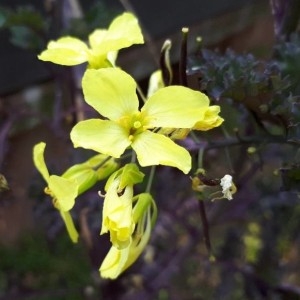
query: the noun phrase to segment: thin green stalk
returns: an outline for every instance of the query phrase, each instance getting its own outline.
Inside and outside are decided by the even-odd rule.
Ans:
[[[136,153],[133,151],[132,150],[131,157],[131,163],[136,163]]]
[[[199,198],[198,205],[200,214],[200,218],[203,230],[203,236],[205,245],[210,257],[213,257],[210,239],[209,223],[208,223],[204,200]],[[200,147],[198,151],[198,169],[203,168],[203,160],[205,148],[204,147]],[[200,142],[198,138],[194,132],[191,132],[191,136],[193,140],[197,143],[201,143]]]
[[[137,83],[137,92],[140,97],[145,104],[146,101],[146,97],[143,92],[139,85]]]
[[[146,190],[145,191],[146,193],[150,193],[150,192],[152,185],[155,173],[156,167],[157,166],[152,166],[150,170],[149,177],[147,184]]]
[[[205,151],[204,147],[200,147],[198,151],[198,156],[197,169],[203,168],[203,163],[204,151]],[[200,144],[200,141],[197,136],[192,130],[190,133],[191,138],[193,139],[196,144]]]

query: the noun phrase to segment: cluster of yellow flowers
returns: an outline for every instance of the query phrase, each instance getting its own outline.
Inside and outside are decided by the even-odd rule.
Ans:
[[[136,163],[130,163],[120,168],[117,159],[121,157],[127,149],[133,149],[140,166],[166,165],[177,168],[186,174],[191,170],[191,156],[185,148],[176,144],[174,140],[186,137],[191,130],[208,130],[222,124],[223,120],[219,115],[220,106],[211,106],[208,97],[202,93],[183,86],[164,86],[160,84],[150,93],[142,108],[139,109],[139,100],[136,93],[137,84],[131,76],[116,66],[117,53],[120,49],[145,42],[137,20],[131,13],[124,13],[113,20],[108,29],[96,29],[89,37],[89,47],[85,42],[73,37],[64,37],[49,43],[47,49],[37,57],[42,60],[64,65],[71,66],[87,62],[88,65],[82,80],[82,87],[85,101],[99,113],[99,118],[81,121],[73,127],[70,135],[74,146],[93,150],[99,153],[86,162],[73,166],[60,176],[49,175],[44,159],[45,143],[39,143],[34,148],[34,163],[47,183],[46,193],[52,197],[54,206],[59,210],[71,238],[76,243],[78,235],[69,212],[75,204],[75,198],[99,181],[109,177],[105,187],[101,234],[109,233],[112,246],[100,268],[101,276],[114,279],[133,263],[139,256],[149,241],[151,230],[156,218],[156,205],[149,191],[134,196],[134,185],[141,182],[144,176]]]

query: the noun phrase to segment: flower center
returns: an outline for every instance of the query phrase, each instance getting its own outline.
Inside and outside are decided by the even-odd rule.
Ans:
[[[146,123],[145,120],[140,112],[136,112],[128,116],[125,116],[119,120],[120,124],[128,131],[128,137],[130,141],[133,141],[134,137],[146,130],[147,127],[145,123]]]
[[[133,127],[136,129],[139,129],[142,125],[140,121],[136,121],[133,123]]]

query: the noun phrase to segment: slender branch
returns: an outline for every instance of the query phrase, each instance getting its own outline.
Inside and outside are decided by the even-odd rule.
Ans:
[[[179,78],[180,84],[184,86],[188,86],[187,81],[186,71],[187,67],[187,41],[189,29],[185,27],[186,28],[182,28],[182,39],[180,55],[179,68]]]
[[[212,141],[205,143],[203,141],[199,142],[195,142],[195,144],[200,146],[207,150],[219,148],[236,146],[241,145],[245,145],[249,144],[249,145],[266,143],[264,144],[285,144],[290,145],[295,147],[299,147],[300,143],[300,140],[286,139],[285,137],[279,136],[269,135],[271,136],[255,136],[238,138],[230,137],[217,141]]]
[[[212,249],[211,248],[210,236],[209,229],[209,224],[207,218],[204,202],[203,200],[200,200],[198,201],[199,205],[199,209],[201,217],[201,221],[203,229],[203,234],[204,240],[207,250],[211,256]]]

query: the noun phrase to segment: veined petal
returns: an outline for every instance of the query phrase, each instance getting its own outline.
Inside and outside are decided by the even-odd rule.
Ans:
[[[142,110],[149,118],[149,127],[189,128],[193,127],[198,120],[203,118],[203,116],[209,104],[209,98],[204,94],[182,86],[168,86],[170,87],[161,88],[150,97],[146,102]]]
[[[83,77],[82,83],[85,100],[90,105],[103,116],[113,120],[117,120],[123,116],[138,111],[138,99],[136,93],[136,84],[133,78],[122,70],[115,68],[107,68],[98,70],[90,69],[86,71]]]
[[[58,203],[58,209],[64,211],[68,211],[73,207],[75,203],[75,199],[78,195],[78,185],[76,181],[70,179],[66,179],[62,177],[54,175],[51,175],[48,182],[49,186],[49,188],[55,197],[55,201],[59,202]]]
[[[37,169],[41,174],[46,182],[48,182],[49,178],[49,173],[46,165],[44,159],[44,152],[46,145],[44,142],[40,142],[34,146],[33,153],[33,158],[34,164]]]
[[[115,247],[113,245],[103,261],[99,270],[101,275],[101,277],[106,278],[114,279],[118,277],[123,270],[124,265],[125,265],[129,255],[130,247],[130,246],[121,250],[120,250]]]
[[[70,37],[64,37],[55,41],[51,41],[48,45],[46,50],[41,53],[38,57],[41,60],[46,61],[50,61],[54,63],[62,65],[71,66],[83,63],[88,60],[88,52],[89,50],[86,44],[80,40],[76,38]]]
[[[78,233],[73,222],[72,216],[71,216],[70,212],[66,211],[61,211],[60,209],[60,214],[64,222],[69,235],[71,239],[74,243],[77,243],[78,239]]]
[[[131,143],[128,137],[126,130],[118,124],[112,121],[106,120],[95,119],[91,119],[80,122],[74,126],[71,132],[71,139],[75,147],[81,147],[94,150],[103,154],[109,155],[118,158],[122,155],[125,150]]]
[[[165,165],[175,167],[181,170],[186,174],[190,171],[191,167],[191,157],[188,151],[182,147],[176,144],[170,139],[165,136],[155,133],[148,131],[146,131],[135,137],[131,147],[136,151],[138,160],[141,166],[161,165]]]

